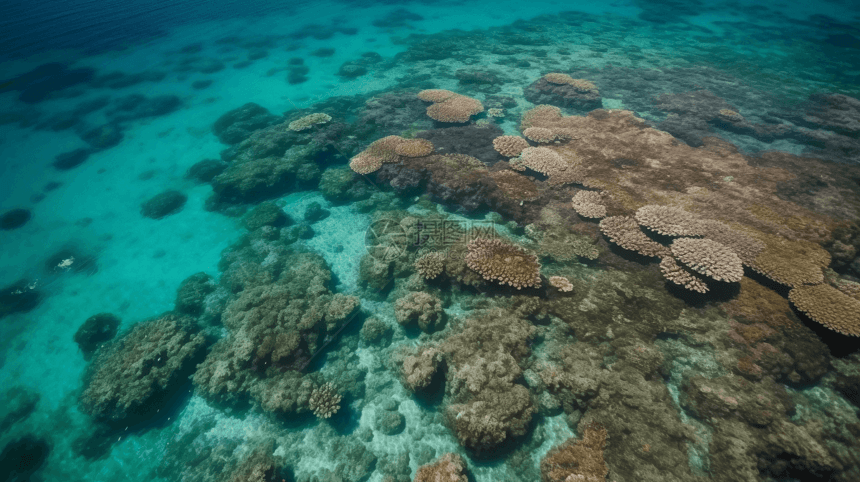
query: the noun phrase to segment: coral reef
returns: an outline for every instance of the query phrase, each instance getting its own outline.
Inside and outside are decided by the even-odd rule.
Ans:
[[[413,482],[466,482],[469,480],[466,472],[466,465],[462,458],[458,455],[453,453],[446,453],[435,462],[419,467]]]
[[[541,476],[543,482],[599,482],[604,481],[609,471],[604,460],[603,451],[606,444],[607,432],[605,428],[599,424],[593,422],[586,426],[581,440],[572,439],[550,450],[541,460]]]
[[[394,304],[395,312],[395,317],[398,323],[405,326],[416,323],[421,330],[425,332],[430,332],[436,330],[445,321],[445,314],[442,308],[442,301],[428,292],[411,292],[403,297],[398,299]]]
[[[481,274],[485,279],[514,287],[518,289],[540,286],[540,265],[535,256],[518,246],[507,243],[499,239],[476,238],[468,244],[468,253],[465,260],[469,268]]]
[[[141,214],[146,217],[154,219],[160,219],[164,217],[181,211],[187,200],[186,195],[174,190],[168,190],[154,196],[141,204]]]
[[[155,319],[138,323],[127,333],[101,349],[88,368],[80,401],[81,410],[99,420],[115,424],[121,424],[128,420],[143,420],[154,415],[167,400],[165,396],[181,384],[198,355],[204,347],[204,336],[196,332],[192,322],[177,315],[168,313]]]
[[[309,407],[318,418],[326,419],[337,413],[341,409],[340,405],[342,398],[333,384],[329,382],[313,390],[308,401]]]

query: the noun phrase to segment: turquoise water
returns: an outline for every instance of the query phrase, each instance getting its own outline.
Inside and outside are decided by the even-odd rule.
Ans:
[[[3,2],[0,96],[0,434],[3,480],[86,481],[426,481],[456,453],[463,476],[475,481],[860,480],[860,354],[860,8],[849,2],[617,2],[599,5],[564,2],[256,2]],[[444,89],[437,107],[478,101],[480,109],[440,121],[423,90]],[[506,154],[493,140],[515,135],[531,150]],[[290,124],[316,112],[328,116],[302,128]],[[587,206],[575,203],[579,192],[601,193]],[[540,104],[558,107],[558,114],[532,117]],[[475,238],[494,239],[503,246],[481,250]],[[373,157],[376,169],[359,166]]]

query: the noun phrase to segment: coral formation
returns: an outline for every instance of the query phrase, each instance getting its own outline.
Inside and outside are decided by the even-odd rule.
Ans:
[[[606,217],[606,208],[603,204],[602,198],[599,192],[582,190],[577,192],[572,199],[572,205],[579,215],[588,218],[598,219]]]
[[[550,276],[548,279],[549,283],[560,291],[563,292],[569,292],[573,290],[573,285],[566,277],[558,276]]]
[[[602,219],[599,225],[602,233],[608,237],[610,241],[623,248],[645,256],[666,258],[671,256],[671,251],[666,247],[647,237],[639,228],[639,226],[633,218],[628,216],[613,216]]]
[[[453,453],[446,453],[435,462],[419,467],[413,482],[466,482],[469,480],[466,472],[466,465],[462,458],[458,455]]]
[[[709,239],[679,238],[672,242],[671,249],[676,259],[692,270],[702,275],[707,276],[718,281],[731,282],[739,282],[743,275],[743,266],[739,257],[731,250],[725,246]]]
[[[398,323],[402,325],[408,325],[416,322],[418,326],[422,331],[429,332],[435,330],[440,324],[444,322],[445,316],[440,299],[426,292],[411,292],[394,303],[395,312],[395,317]]]
[[[293,131],[303,131],[311,128],[315,125],[329,123],[332,119],[332,117],[324,113],[313,113],[300,118],[289,123],[288,128]]]
[[[519,156],[525,148],[530,147],[528,143],[524,138],[517,136],[504,136],[499,136],[493,140],[493,148],[502,155],[510,158]]]
[[[471,117],[484,111],[482,103],[476,99],[447,91],[435,89],[421,91],[418,94],[419,99],[433,103],[427,107],[427,115],[436,121],[448,123],[464,123],[469,121]]]
[[[87,370],[83,391],[80,398],[81,410],[97,419],[112,423],[120,423],[129,419],[143,419],[154,414],[166,401],[164,395],[183,383],[183,376],[187,376],[190,365],[204,347],[204,337],[200,332],[195,333],[193,322],[175,314],[167,313],[155,319],[136,324],[129,332],[101,349]]]
[[[433,153],[434,149],[433,143],[425,139],[408,139],[398,144],[394,150],[397,155],[408,157],[422,157],[427,156]]]
[[[444,270],[445,254],[441,252],[429,252],[418,258],[416,260],[414,264],[416,271],[424,278],[429,280],[434,279],[441,274]]]
[[[523,135],[530,140],[540,143],[548,143],[554,141],[556,138],[556,134],[550,129],[539,127],[529,127],[523,131]]]
[[[169,190],[154,196],[141,204],[141,215],[154,219],[159,219],[178,212],[183,208],[187,200],[186,195],[174,190]]]
[[[540,286],[540,266],[535,255],[529,253],[521,247],[507,243],[499,239],[476,238],[468,244],[468,253],[465,260],[468,267],[483,276],[485,280],[494,281],[520,289]]]
[[[639,225],[647,228],[659,234],[666,236],[694,236],[702,234],[702,228],[700,227],[698,218],[681,209],[669,206],[655,205],[647,205],[638,209],[634,216]]]
[[[586,426],[581,440],[571,439],[552,449],[540,460],[542,482],[603,482],[609,471],[604,459],[604,450],[607,438],[607,431],[602,425],[592,422]]]
[[[335,387],[331,382],[328,382],[313,390],[309,399],[309,407],[318,418],[326,419],[337,413],[341,409],[340,405],[342,398]]]
[[[90,317],[79,327],[74,336],[74,341],[78,344],[86,359],[89,359],[99,346],[111,340],[116,334],[120,323],[120,319],[111,313],[100,313]]]
[[[825,326],[830,329],[846,335],[855,336],[860,336],[860,301],[827,284],[811,286],[807,285],[794,287],[789,293],[789,298],[794,306],[800,311],[806,314],[813,320]]]

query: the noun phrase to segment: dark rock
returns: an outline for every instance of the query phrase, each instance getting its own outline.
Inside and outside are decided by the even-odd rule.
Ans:
[[[403,415],[398,412],[395,407],[395,411],[381,410],[377,410],[375,418],[375,425],[378,431],[379,431],[386,435],[395,435],[401,433],[405,426],[405,419]]]
[[[257,60],[261,59],[266,58],[269,56],[269,52],[265,50],[253,50],[248,53],[248,60]]]
[[[198,90],[202,90],[207,88],[210,87],[213,82],[212,80],[208,79],[206,80],[200,80],[194,81],[191,85],[193,89]]]
[[[0,318],[15,313],[28,312],[37,306],[41,299],[41,293],[36,290],[36,283],[31,283],[26,280],[20,280],[12,284],[0,289]]]
[[[150,117],[154,117],[163,116],[171,113],[178,109],[181,104],[181,100],[176,95],[165,95],[149,98],[139,94],[134,94],[118,99],[115,103],[114,108],[108,111],[108,115],[112,117],[115,121],[127,121]]]
[[[105,124],[80,134],[81,139],[97,149],[106,149],[118,145],[123,139],[123,135],[121,129],[116,124]]]
[[[13,209],[6,212],[0,217],[0,229],[5,230],[11,230],[19,228],[25,225],[31,218],[31,213],[28,209],[18,208],[17,209]]]
[[[57,155],[53,164],[54,167],[59,170],[68,170],[78,166],[86,161],[91,153],[91,149],[80,148],[75,150]]]
[[[50,63],[39,66],[22,75],[8,81],[0,82],[0,85],[20,92],[19,99],[23,102],[30,104],[38,103],[54,93],[92,80],[95,71],[90,68],[68,69],[65,65],[58,63]]]
[[[222,143],[229,144],[235,144],[240,142],[250,136],[253,131],[264,128],[276,123],[279,118],[271,114],[268,110],[254,103],[248,103],[240,107],[230,111],[220,117],[213,126],[213,131]]]
[[[36,204],[44,200],[46,197],[44,193],[38,193],[31,196],[30,201],[34,204]]]
[[[23,386],[13,386],[7,390],[0,398],[0,432],[4,432],[16,423],[26,419],[34,412],[39,401],[40,397],[38,393],[34,392]]]
[[[62,183],[54,181],[50,181],[52,182],[47,183],[43,188],[44,191],[49,192],[57,189],[62,186]]]
[[[321,48],[311,52],[310,55],[318,57],[330,57],[334,55],[335,53],[335,49],[331,48]]]
[[[423,20],[424,18],[420,15],[416,14],[405,9],[400,8],[389,13],[384,17],[373,21],[371,25],[381,28],[397,28],[410,26],[410,22]]]
[[[254,63],[253,62],[249,60],[246,60],[235,63],[232,67],[233,67],[233,69],[239,70],[244,69],[252,65]]]
[[[186,174],[186,178],[196,180],[205,183],[209,182],[216,176],[223,172],[229,164],[225,162],[218,160],[207,159],[199,162],[190,167]]]
[[[187,196],[175,190],[168,190],[157,195],[142,203],[141,208],[141,215],[154,219],[159,219],[168,215],[177,213],[182,210],[187,200]]]
[[[313,238],[314,234],[315,234],[311,226],[303,223],[294,227],[291,229],[288,237],[298,239],[303,239],[305,240]]]
[[[175,306],[176,311],[196,317],[203,313],[205,298],[217,288],[210,275],[203,272],[199,272],[189,277],[183,281],[177,291]]]
[[[131,74],[117,71],[101,75],[95,78],[91,83],[94,87],[116,89],[126,88],[147,81],[157,82],[162,80],[166,77],[166,73],[162,72],[146,72]]]
[[[0,453],[0,480],[12,482],[20,482],[35,481],[34,474],[45,465],[51,450],[50,444],[45,440],[29,434],[8,443]]]
[[[93,353],[104,343],[111,340],[116,336],[120,323],[120,319],[116,316],[110,313],[100,313],[90,317],[79,327],[74,336],[74,341],[77,343],[84,355],[85,359],[89,360]]]
[[[350,79],[359,77],[365,75],[368,71],[366,67],[353,61],[348,61],[342,64],[337,74],[342,77]]]
[[[298,57],[293,57],[288,60],[287,64],[291,66],[297,66],[302,65],[304,64],[304,60],[302,58]]]
[[[465,154],[476,158],[489,165],[506,159],[493,148],[492,140],[505,134],[498,126],[492,125],[481,127],[472,125],[428,130],[416,133],[416,137],[427,139],[433,143],[436,152],[442,154]]]
[[[272,202],[263,202],[258,205],[247,214],[243,220],[243,224],[249,231],[253,231],[264,226],[281,227],[289,224],[289,219],[280,207]]]
[[[597,89],[585,91],[578,90],[571,85],[565,84],[554,84],[547,81],[542,77],[524,89],[524,97],[529,101],[537,105],[544,104],[554,105],[558,107],[573,109],[581,113],[585,113],[602,107],[602,101]]]
[[[193,57],[193,58],[184,59],[177,68],[176,70],[180,72],[196,72],[209,74],[218,72],[225,68],[225,64],[218,59]]]
[[[311,202],[305,210],[304,217],[305,222],[310,223],[314,223],[326,218],[330,215],[330,211],[323,209],[321,205],[316,202]]]

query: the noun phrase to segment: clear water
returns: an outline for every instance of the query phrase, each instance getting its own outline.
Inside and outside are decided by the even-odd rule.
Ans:
[[[79,481],[162,480],[410,481],[449,451],[461,456],[470,481],[558,481],[590,470],[583,456],[551,475],[553,447],[586,437],[589,422],[599,422],[608,435],[595,480],[860,480],[858,340],[824,325],[833,318],[860,334],[860,100],[860,9],[852,2],[486,2],[220,2],[2,2],[0,69],[0,354],[2,476],[9,480]],[[244,301],[264,299],[254,288],[301,284],[304,271],[290,271],[306,252],[317,253],[316,269],[331,271],[323,296],[356,296],[361,305],[327,329],[323,321],[297,334],[324,340],[289,363],[269,360],[275,369],[236,369],[259,386],[289,374],[310,384],[293,409],[271,411],[250,388],[219,401],[188,377],[239,335],[238,325],[226,323]],[[745,259],[741,282],[706,281],[710,293],[700,296],[663,279],[657,258],[639,256],[611,241],[595,219],[577,215],[569,199],[580,190],[604,191],[609,216],[631,216],[644,204],[674,206],[727,225],[764,243],[784,269],[812,264],[813,279],[794,283],[830,287],[805,305],[763,258]],[[415,259],[440,246],[412,242],[409,223],[420,219],[425,229],[443,220],[450,226],[491,226],[491,234],[538,256],[541,286],[517,290],[467,268],[426,281],[415,269]],[[558,105],[563,116],[589,116],[570,137],[531,146],[574,151],[588,178],[558,186],[532,168],[519,171],[538,194],[502,197],[497,174],[510,168],[491,146],[494,136],[523,135],[522,116],[540,102]],[[129,395],[132,409],[94,408],[87,388],[137,326],[176,315],[188,332],[206,335],[201,349],[158,384],[150,380],[152,344],[112,371],[108,401]],[[372,142],[389,135],[430,139],[439,155],[468,154],[487,167],[462,169],[407,157],[366,175],[353,174],[347,164]],[[263,135],[280,124],[281,142],[257,177],[270,176],[289,161],[300,164],[264,189],[261,182],[231,197],[239,181],[196,179],[188,171],[205,159],[241,178],[242,154],[265,146]],[[485,109],[459,124],[432,121],[415,95],[425,89],[444,89],[479,100]],[[74,337],[88,317],[105,312],[118,317],[117,335],[87,358]],[[410,391],[404,375],[404,358],[432,347],[440,349],[438,373],[428,388]],[[592,81],[598,94],[541,94],[541,77],[552,72]],[[184,280],[201,271],[212,277],[195,311],[178,314],[177,291]],[[415,310],[445,321],[426,331],[395,316],[416,291],[436,300]],[[330,381],[343,398],[332,418],[315,416],[306,395]],[[496,371],[481,362],[505,358],[482,337],[507,331],[525,349]],[[476,443],[459,424],[464,407],[477,402],[489,437]],[[218,129],[215,121],[249,102],[262,108],[258,122]],[[379,261],[379,220],[394,219],[403,237],[393,237],[395,259]],[[273,203],[289,219],[276,228],[248,225],[259,203]],[[143,215],[147,201],[169,190],[186,200],[150,216]],[[286,129],[289,122],[319,111],[332,119],[297,132]],[[463,384],[470,371],[502,385],[470,392]],[[640,127],[599,124],[622,110],[642,120]],[[525,390],[530,408],[505,412],[513,388]],[[558,254],[578,242],[598,251],[597,259],[572,254]],[[489,322],[517,317],[534,335]],[[642,233],[667,249],[673,239],[642,226]],[[259,479],[242,472],[254,454],[262,461]],[[570,279],[572,292],[550,285],[552,275]],[[270,389],[269,396],[298,397],[294,388]],[[307,214],[315,203],[327,213],[319,220]],[[268,279],[237,274],[244,269],[269,273]],[[718,150],[725,165],[701,161]],[[690,172],[709,172],[707,182],[681,168],[686,157]],[[742,194],[749,204],[720,204]],[[385,326],[385,336],[373,339],[372,326]],[[567,382],[547,383],[556,369]],[[560,246],[545,242],[560,229]],[[317,298],[302,288],[292,298]]]

